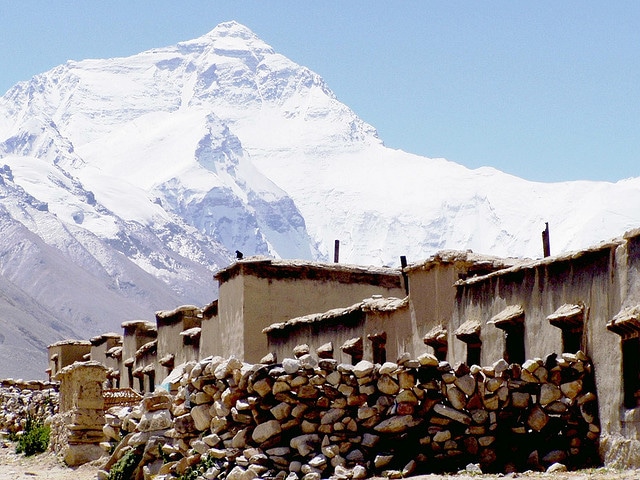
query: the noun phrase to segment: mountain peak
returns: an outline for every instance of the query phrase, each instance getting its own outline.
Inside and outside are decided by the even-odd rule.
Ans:
[[[213,30],[198,38],[178,43],[182,46],[207,45],[213,46],[216,50],[225,51],[245,51],[247,50],[274,53],[273,49],[261,39],[249,28],[235,21],[229,21],[218,24]]]
[[[223,22],[217,25],[208,35],[211,36],[223,37],[224,36],[231,36],[245,38],[258,38],[252,30],[245,26],[233,20],[231,21]]]

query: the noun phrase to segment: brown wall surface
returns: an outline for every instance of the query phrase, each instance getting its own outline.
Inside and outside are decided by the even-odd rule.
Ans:
[[[345,284],[322,280],[310,280],[284,279],[270,280],[247,276],[245,280],[245,294],[244,315],[245,329],[244,344],[245,360],[249,362],[258,362],[268,351],[267,338],[261,331],[270,325],[308,314],[324,312],[334,308],[347,307],[357,302],[376,294],[387,296],[404,296],[404,289],[362,284]]]
[[[550,324],[547,318],[564,304],[583,304],[585,308],[581,349],[593,360],[596,385],[599,397],[599,414],[602,426],[602,454],[605,459],[614,455],[630,456],[640,445],[637,425],[640,418],[640,409],[624,409],[623,402],[622,356],[620,336],[607,329],[607,323],[625,306],[639,305],[640,277],[638,273],[640,262],[636,239],[627,242],[615,243],[575,254],[536,262],[525,268],[515,268],[464,283],[458,287],[457,307],[452,318],[449,341],[449,362],[464,362],[466,355],[466,344],[452,336],[452,332],[466,320],[473,319],[481,321],[482,365],[488,365],[502,357],[505,348],[504,331],[486,322],[510,305],[521,305],[524,311],[525,349],[527,358],[544,357],[550,353],[562,353],[562,330]],[[624,443],[616,440],[626,437]]]

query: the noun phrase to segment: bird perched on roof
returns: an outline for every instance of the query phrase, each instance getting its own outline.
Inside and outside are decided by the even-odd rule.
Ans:
[[[236,256],[236,260],[237,258],[238,260],[243,258],[243,253],[241,251],[237,250],[235,252]]]

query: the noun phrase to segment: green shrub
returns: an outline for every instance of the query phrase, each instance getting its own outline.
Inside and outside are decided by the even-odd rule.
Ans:
[[[177,480],[195,480],[201,477],[209,468],[214,466],[219,467],[221,462],[211,457],[204,455],[201,459],[199,463],[190,467],[186,470],[184,474],[179,476]]]
[[[28,456],[44,452],[48,448],[50,436],[50,427],[44,424],[41,419],[36,419],[29,415],[26,421],[25,428],[22,434],[19,438],[16,448],[16,453],[23,453]]]
[[[112,466],[109,473],[108,480],[129,480],[133,478],[133,474],[142,459],[142,452],[135,449],[129,451]]]

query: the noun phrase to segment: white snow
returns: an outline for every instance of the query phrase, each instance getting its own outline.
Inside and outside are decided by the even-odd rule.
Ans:
[[[397,264],[400,254],[418,260],[444,248],[460,248],[501,255],[541,256],[540,232],[549,221],[553,252],[582,248],[640,225],[640,213],[633,208],[640,198],[640,178],[614,184],[593,182],[540,183],[528,182],[490,168],[470,170],[445,159],[430,159],[385,147],[375,131],[338,100],[319,76],[276,52],[244,26],[228,21],[200,38],[122,58],[70,62],[38,77],[43,93],[30,102],[42,108],[40,123],[52,120],[62,136],[74,146],[74,156],[56,158],[57,167],[29,156],[4,158],[16,175],[16,182],[64,220],[78,222],[78,211],[85,215],[81,226],[102,237],[114,236],[117,222],[80,201],[72,188],[60,189],[64,182],[60,169],[95,195],[96,202],[118,218],[148,226],[171,221],[174,216],[224,244],[231,251],[240,242],[246,248],[264,249],[277,256],[304,255],[315,258],[328,257],[335,238],[342,241],[341,260],[354,263]],[[36,131],[25,114],[22,121],[0,123],[0,141],[21,131]],[[291,197],[299,211],[291,211],[281,203]],[[306,231],[294,217],[301,214]],[[27,102],[11,108],[27,108]]]

